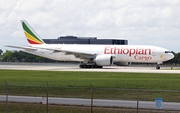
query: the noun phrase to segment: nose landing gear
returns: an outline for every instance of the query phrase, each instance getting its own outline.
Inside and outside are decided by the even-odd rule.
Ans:
[[[157,64],[156,69],[159,70],[160,69],[160,65],[164,62],[157,62]]]
[[[160,68],[159,64],[158,66],[157,64],[156,69],[159,70]]]

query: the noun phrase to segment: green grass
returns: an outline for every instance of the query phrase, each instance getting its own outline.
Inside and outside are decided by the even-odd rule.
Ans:
[[[46,105],[39,104],[35,104],[19,103],[9,103],[8,106],[8,113],[45,113],[47,110],[47,109]],[[51,113],[91,113],[91,109],[90,107],[76,106],[72,106],[54,105],[49,105],[48,107],[48,112]],[[92,111],[94,112],[92,113],[134,113],[138,110],[135,109],[121,108],[107,108],[97,107],[93,107]],[[138,109],[139,113],[163,113],[161,112],[171,113],[171,112],[175,113],[176,112],[165,110],[152,110]],[[6,103],[0,103],[0,113],[5,113],[7,111],[6,107]]]
[[[45,86],[47,81],[49,86],[77,86],[90,87],[91,83],[93,87],[100,88],[121,88],[136,89],[137,87],[141,89],[146,89],[167,90],[180,90],[180,74],[161,74],[141,73],[128,73],[108,72],[76,72],[46,71],[34,71],[14,70],[0,70],[0,84],[5,84],[5,80],[8,84],[25,85],[36,85]]]
[[[164,101],[173,101],[180,102],[180,92],[173,92],[151,91],[152,90],[180,90],[180,74],[166,74],[134,73],[130,73],[108,72],[72,72],[50,71],[35,71],[13,70],[0,70],[0,83],[1,85],[0,90],[0,94],[6,94],[5,80],[9,85],[9,91],[8,91],[10,95],[19,95],[42,96],[46,96],[46,81],[49,87],[48,90],[50,96],[59,97],[87,98],[91,98],[91,90],[90,83],[94,89],[94,98],[107,99],[118,99],[137,100],[137,90],[118,90],[121,89],[148,89],[149,91],[140,90],[140,100],[149,100],[153,101],[157,97],[163,97]],[[110,89],[106,90],[101,88],[116,88],[114,89]]]

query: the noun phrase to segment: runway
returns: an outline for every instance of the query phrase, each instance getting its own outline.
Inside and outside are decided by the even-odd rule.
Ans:
[[[141,65],[123,66],[105,66],[101,69],[83,69],[79,68],[79,64],[75,63],[15,63],[9,62],[11,63],[4,62],[0,62],[0,69],[13,70],[38,70],[55,71],[80,71],[97,72],[124,72],[141,73],[169,73],[180,74],[180,69],[179,67],[175,67],[174,66],[172,70],[171,68],[173,67],[170,66],[162,66],[160,70],[156,70],[155,67],[155,65]]]
[[[118,100],[110,100],[94,99],[93,102],[93,106],[102,107],[118,107],[133,108],[137,108],[137,102],[137,101]],[[86,99],[68,98],[48,98],[48,103],[51,104],[71,105],[89,106],[91,106],[91,99]],[[37,97],[19,96],[8,96],[8,101],[11,102],[15,102],[32,103],[42,103],[47,100],[43,97]],[[162,103],[162,107],[161,109],[168,110],[180,110],[180,103],[164,102]],[[139,101],[139,106],[138,108],[146,109],[160,109],[155,107],[155,102],[143,101]],[[0,101],[6,101],[6,96],[2,95],[0,95]]]

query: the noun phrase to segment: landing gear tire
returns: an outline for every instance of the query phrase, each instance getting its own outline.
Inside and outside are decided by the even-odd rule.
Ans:
[[[82,64],[78,66],[81,68],[103,68],[103,66],[94,65]]]
[[[103,68],[103,66],[97,66],[97,68]]]
[[[81,65],[79,65],[79,68],[83,68],[83,66]]]
[[[160,66],[156,66],[156,69],[159,70],[160,68]]]

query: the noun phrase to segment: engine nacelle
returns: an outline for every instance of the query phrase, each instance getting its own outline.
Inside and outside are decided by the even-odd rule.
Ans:
[[[118,66],[127,66],[131,64],[128,62],[115,62],[114,64]]]
[[[97,64],[95,65],[102,66],[108,66],[113,65],[113,56],[109,54],[104,54],[102,55],[97,55],[96,58],[95,57],[93,61]]]

